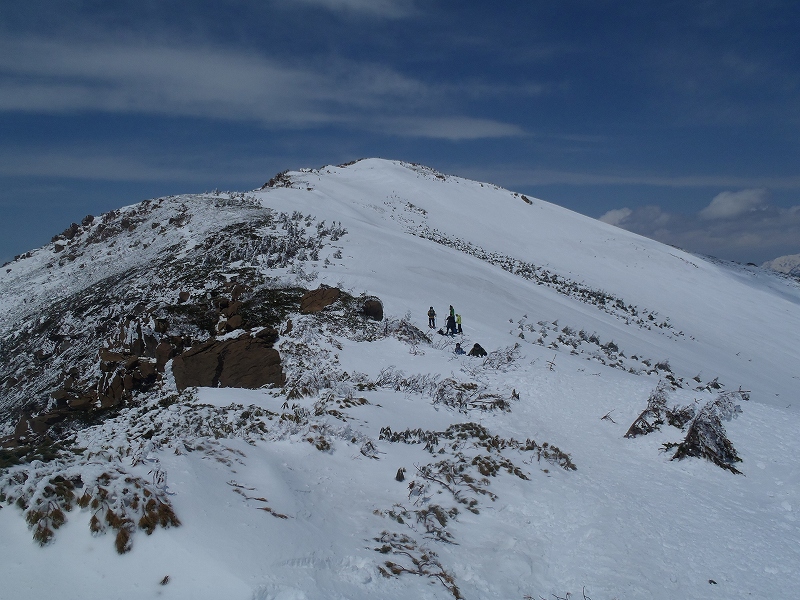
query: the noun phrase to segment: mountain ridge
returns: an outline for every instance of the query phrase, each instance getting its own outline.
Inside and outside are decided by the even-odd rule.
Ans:
[[[368,158],[353,164],[280,173],[258,191],[169,197],[132,205],[76,225],[0,272],[1,435],[18,440],[0,483],[7,504],[0,512],[0,527],[14,542],[7,548],[32,562],[36,555],[13,502],[21,501],[30,526],[45,542],[63,576],[91,597],[105,570],[119,583],[143,576],[153,592],[253,598],[394,597],[523,597],[590,590],[594,597],[708,597],[708,578],[736,590],[777,592],[796,583],[790,533],[798,529],[791,510],[800,484],[794,462],[800,451],[788,436],[797,420],[794,333],[800,329],[798,286],[757,268],[715,263],[499,187],[445,175],[420,165]],[[199,375],[222,383],[231,344],[255,344],[280,356],[281,377],[260,390],[176,383],[175,362],[209,349],[212,368],[197,366]],[[107,530],[124,556],[98,559],[98,571],[79,576],[65,547],[75,543],[98,550],[111,545]],[[33,512],[49,481],[56,481],[63,514]],[[464,317],[464,336],[438,335],[449,303]],[[98,502],[114,496],[109,523],[81,525]],[[453,355],[454,341],[489,349],[486,360]],[[702,452],[725,439],[732,446],[720,469]],[[63,509],[68,494],[87,499],[82,511]],[[157,502],[147,511],[133,497],[146,491]],[[437,329],[426,330],[429,305],[438,311]],[[303,312],[301,299],[319,295],[314,312]],[[638,417],[645,435],[624,437]],[[364,311],[368,302],[381,304],[380,320]],[[629,532],[613,525],[632,518]],[[719,551],[720,538],[737,550]],[[765,488],[775,500],[759,504]],[[722,501],[733,490],[741,502]],[[137,491],[123,491],[128,477]],[[770,541],[776,550],[757,554]],[[49,437],[49,446],[28,444]]]

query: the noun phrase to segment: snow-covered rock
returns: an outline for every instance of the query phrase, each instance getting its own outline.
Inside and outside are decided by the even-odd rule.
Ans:
[[[762,267],[787,274],[800,275],[800,254],[793,254],[779,257],[770,261],[765,262]]]

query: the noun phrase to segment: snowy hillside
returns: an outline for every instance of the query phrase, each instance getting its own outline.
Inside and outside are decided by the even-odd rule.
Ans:
[[[279,174],[258,191],[172,197],[149,201],[75,224],[43,248],[27,253],[0,270],[0,598],[239,598],[246,600],[473,598],[791,598],[800,584],[800,439],[800,284],[766,269],[710,261],[526,196],[406,163],[369,159],[347,165]],[[463,335],[441,336],[450,304],[463,319]],[[488,351],[486,358],[454,354],[456,341],[468,351],[477,343]],[[436,328],[428,328],[428,307],[436,309]]]

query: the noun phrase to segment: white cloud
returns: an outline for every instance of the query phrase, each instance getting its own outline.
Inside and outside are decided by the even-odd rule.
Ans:
[[[725,218],[707,218],[698,213],[694,215],[683,215],[664,211],[658,206],[644,206],[631,209],[625,208],[608,211],[600,220],[659,241],[703,254],[726,257],[743,262],[761,263],[777,256],[795,253],[800,249],[800,206],[782,208],[768,204],[764,196],[745,194],[737,201],[724,201],[716,203],[715,210]],[[751,197],[750,203],[740,199]],[[753,213],[752,206],[757,206],[758,210]],[[762,198],[757,204],[755,198]]]
[[[736,192],[723,192],[714,197],[710,204],[699,213],[700,217],[704,219],[730,219],[747,213],[751,213],[766,208],[768,192],[764,189],[747,189]]]
[[[610,225],[621,226],[624,221],[632,215],[633,211],[629,208],[625,207],[620,209],[613,209],[607,212],[598,219],[601,221],[610,224]]]
[[[452,97],[444,86],[434,86],[380,65],[343,60],[298,64],[239,52],[203,47],[181,47],[136,43],[105,43],[85,44],[39,39],[8,39],[0,40],[0,111],[56,113],[92,111],[198,117],[257,122],[269,128],[294,128],[336,124],[378,132],[386,127],[391,134],[450,139],[471,139],[522,135],[520,128],[512,124],[460,115],[442,117],[441,112],[451,113]]]

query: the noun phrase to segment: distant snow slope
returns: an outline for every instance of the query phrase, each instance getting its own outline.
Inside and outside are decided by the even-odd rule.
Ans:
[[[131,552],[117,556],[111,536],[90,534],[91,509],[73,509],[50,545],[40,549],[15,504],[0,508],[0,598],[230,598],[253,600],[563,597],[605,599],[791,598],[800,585],[800,439],[796,436],[800,421],[800,286],[765,269],[713,262],[532,198],[406,163],[369,159],[346,166],[291,172],[237,205],[224,196],[187,196],[163,201],[138,227],[96,244],[60,266],[52,243],[0,272],[0,338],[7,340],[62,295],[91,287],[112,272],[125,272],[191,254],[213,233],[266,211],[312,215],[315,223],[339,221],[346,234],[322,247],[318,257],[272,270],[255,254],[245,263],[235,254],[222,271],[240,278],[252,268],[285,284],[311,288],[324,284],[381,298],[388,319],[348,330],[333,317],[293,314],[278,344],[291,385],[306,386],[309,393],[290,397],[287,391],[202,388],[178,394],[168,373],[161,387],[78,433],[74,445],[87,449],[69,464],[70,476],[116,467],[157,487],[171,502],[182,526],[135,534]],[[704,408],[728,391],[742,410],[722,425],[739,456],[738,476],[700,458],[669,460],[688,431],[664,422],[650,435],[623,437],[661,381],[670,407]],[[450,305],[462,316],[464,335],[452,339],[427,329],[427,309],[434,305],[442,327]],[[55,471],[52,462],[12,468],[45,486]],[[476,341],[491,353],[487,360],[452,354],[456,340],[469,350]],[[180,214],[190,215],[159,235],[157,226]],[[413,326],[430,334],[431,343],[415,337]]]

